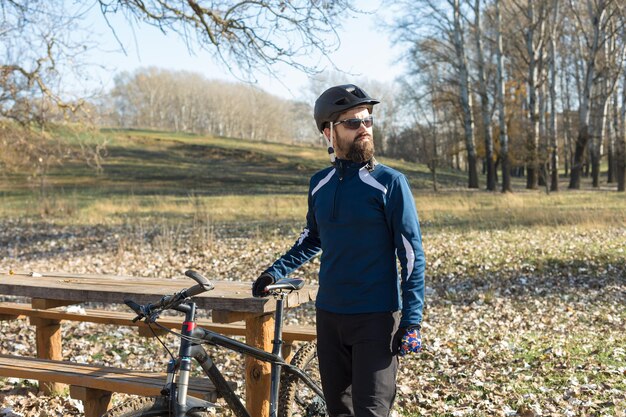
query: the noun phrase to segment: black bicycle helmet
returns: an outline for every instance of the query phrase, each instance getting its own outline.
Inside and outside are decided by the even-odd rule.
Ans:
[[[357,86],[352,84],[346,84],[332,87],[323,92],[318,98],[315,103],[314,112],[314,116],[318,130],[322,133],[327,122],[334,122],[339,115],[348,109],[356,107],[360,105],[365,105],[370,106],[370,113],[372,106],[380,102],[372,98],[363,90]]]

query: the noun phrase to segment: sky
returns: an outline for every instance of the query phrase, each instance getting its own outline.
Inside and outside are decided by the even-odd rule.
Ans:
[[[225,66],[214,60],[208,52],[198,50],[194,53],[189,51],[184,41],[174,33],[165,35],[154,27],[139,23],[133,28],[123,16],[109,18],[115,29],[115,36],[97,7],[92,7],[85,16],[84,22],[100,46],[89,54],[89,61],[95,63],[91,72],[93,85],[100,84],[105,91],[112,87],[114,75],[122,71],[132,72],[137,69],[152,66],[172,70],[186,70],[200,73],[208,78],[232,81],[238,81]],[[341,47],[329,57],[339,69],[353,75],[346,75],[346,81],[363,79],[390,82],[405,71],[400,59],[400,48],[392,46],[388,32],[379,22],[383,19],[388,19],[389,11],[381,8],[376,0],[363,0],[355,2],[359,8],[373,13],[359,15],[345,21],[343,26],[339,31]],[[287,99],[304,99],[303,91],[308,91],[309,80],[306,75],[299,71],[285,66],[273,68],[279,76],[275,78],[259,75],[258,86],[271,93]],[[121,42],[125,51],[120,47]]]

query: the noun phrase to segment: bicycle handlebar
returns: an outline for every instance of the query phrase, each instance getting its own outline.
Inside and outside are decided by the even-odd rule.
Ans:
[[[198,283],[198,284],[186,290],[187,297],[192,297],[201,293],[212,290],[214,286],[209,280],[197,272],[193,270],[188,270],[184,272],[187,277],[191,278]]]
[[[206,278],[197,272],[192,270],[186,270],[185,275],[198,283],[192,287],[183,290],[172,295],[163,296],[157,303],[144,305],[140,305],[129,299],[125,299],[124,303],[132,309],[138,315],[131,321],[135,322],[147,318],[152,319],[152,316],[165,310],[173,308],[177,306],[187,299],[213,289],[213,284]]]

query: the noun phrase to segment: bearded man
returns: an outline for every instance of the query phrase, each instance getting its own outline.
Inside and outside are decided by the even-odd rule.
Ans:
[[[314,116],[318,128],[328,142],[332,165],[314,174],[310,181],[306,226],[294,245],[255,280],[252,291],[254,297],[267,296],[265,287],[286,276],[321,252],[318,293],[316,301],[317,350],[323,390],[330,416],[385,417],[389,415],[395,398],[398,355],[420,352],[421,348],[421,328],[424,293],[425,260],[416,208],[406,177],[398,171],[377,162],[374,157],[373,126],[373,106],[379,103],[359,87],[349,84],[332,87],[322,93],[315,103]],[[401,268],[398,274],[397,260]]]

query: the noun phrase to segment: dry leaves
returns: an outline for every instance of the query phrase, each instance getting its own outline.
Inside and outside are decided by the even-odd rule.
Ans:
[[[396,414],[408,416],[626,416],[626,259],[626,228],[608,227],[597,230],[569,227],[457,231],[424,229],[424,246],[427,253],[427,296],[423,330],[425,354],[401,359]],[[194,267],[212,278],[250,281],[295,241],[299,225],[217,225],[208,242],[197,242],[186,227],[178,227],[175,235],[165,225],[142,225],[82,227],[7,221],[0,225],[0,270],[66,271],[76,273],[104,273],[144,276],[181,277],[183,269]],[[72,360],[159,370],[166,356],[159,344],[137,337],[131,328],[75,323],[64,325],[64,357]],[[28,390],[17,395],[3,395],[0,415],[73,415],[81,412],[69,399],[59,398],[47,403]],[[26,321],[1,322],[0,350],[5,353],[34,355],[34,335]],[[220,358],[230,378],[241,379],[240,357],[224,353]],[[289,322],[312,322],[312,306],[308,306],[289,312]],[[314,283],[318,264],[314,262],[296,273]],[[4,390],[21,386],[5,379]]]

